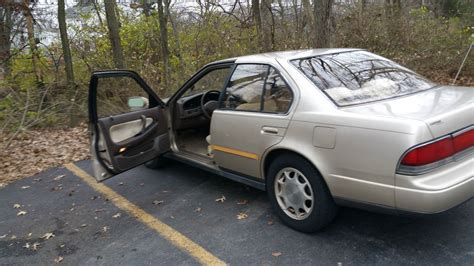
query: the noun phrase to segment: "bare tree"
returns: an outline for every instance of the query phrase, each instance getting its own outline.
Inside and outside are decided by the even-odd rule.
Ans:
[[[169,56],[168,42],[167,23],[168,19],[168,15],[165,11],[165,9],[168,10],[170,2],[167,0],[158,0],[158,16],[160,33],[161,45],[161,53],[163,64],[164,71],[163,75],[164,83],[167,88],[168,84],[168,81],[170,73]]]
[[[65,15],[65,4],[64,0],[58,0],[58,21],[63,54],[65,65],[66,76],[68,85],[71,86],[74,84],[74,77],[72,59],[70,48]]]
[[[319,48],[320,47],[330,47],[331,41],[331,31],[332,9],[334,0],[314,0],[314,17],[315,21],[314,26],[314,30],[315,34],[314,39],[314,46]]]
[[[5,77],[10,75],[10,61],[11,37],[11,33],[13,25],[13,22],[12,18],[13,12],[11,4],[7,1],[3,2],[5,3],[0,4],[1,9],[0,10],[0,69],[0,77],[3,76]]]
[[[252,14],[253,24],[255,25],[258,42],[260,45],[262,42],[262,35],[261,37],[262,31],[262,24],[260,10],[260,1],[258,0],[252,0]]]
[[[272,44],[272,24],[273,26],[272,15],[271,4],[272,0],[262,0],[260,10],[261,14],[262,26],[262,37],[261,50],[262,52],[266,52],[271,51],[273,47]]]
[[[115,0],[104,0],[104,3],[107,23],[109,34],[109,38],[111,43],[115,67],[121,69],[125,68],[125,65],[121,41],[119,30],[119,23],[116,12],[117,6]]]
[[[32,56],[32,63],[35,76],[38,87],[42,87],[43,83],[43,77],[40,65],[39,51],[37,45],[37,39],[35,38],[34,27],[34,21],[29,4],[31,2],[28,0],[24,0],[23,5],[23,11],[25,18],[29,45]]]

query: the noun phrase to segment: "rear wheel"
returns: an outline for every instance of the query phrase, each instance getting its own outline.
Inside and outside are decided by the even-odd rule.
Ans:
[[[313,165],[303,158],[293,155],[288,154],[279,157],[271,163],[266,177],[267,192],[274,210],[284,223],[290,227],[299,231],[306,232],[314,232],[320,230],[331,222],[334,218],[337,212],[337,207],[323,179]]]

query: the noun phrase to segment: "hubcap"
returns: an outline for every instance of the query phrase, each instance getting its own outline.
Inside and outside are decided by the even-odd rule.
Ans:
[[[297,220],[302,220],[307,218],[310,214],[313,208],[314,202],[314,195],[310,184],[308,180],[301,172],[296,169],[291,167],[287,167],[279,171],[275,179],[274,186],[277,201],[281,209],[290,217]]]

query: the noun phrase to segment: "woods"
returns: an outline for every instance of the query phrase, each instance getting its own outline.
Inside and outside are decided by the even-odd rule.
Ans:
[[[363,0],[353,1],[331,0],[314,0],[288,1],[280,0],[216,1],[199,0],[195,1],[146,0],[134,1],[97,0],[80,1],[60,0],[51,2],[4,0],[0,4],[0,131],[18,133],[34,127],[73,125],[87,117],[86,110],[87,85],[91,71],[102,69],[131,69],[137,71],[163,97],[169,97],[196,70],[210,61],[241,55],[273,51],[326,47],[352,47],[366,49],[395,60],[438,82],[451,83],[473,39],[473,1],[451,0],[447,1],[431,0]],[[473,85],[474,62],[472,53],[467,59],[459,77],[460,84]]]

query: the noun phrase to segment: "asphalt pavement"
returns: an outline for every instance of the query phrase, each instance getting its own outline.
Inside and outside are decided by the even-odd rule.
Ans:
[[[435,215],[419,217],[391,216],[342,207],[334,222],[323,231],[313,234],[299,233],[283,225],[272,213],[266,193],[183,164],[174,163],[161,170],[153,170],[140,166],[107,180],[102,183],[129,202],[128,206],[150,215],[154,219],[141,219],[136,215],[125,210],[106,194],[100,192],[65,167],[53,168],[34,176],[15,182],[0,190],[0,264],[70,264],[104,265],[199,264],[196,254],[179,245],[187,245],[173,239],[174,235],[179,234],[227,264],[234,265],[273,264],[300,265],[358,265],[377,264],[446,265],[474,265],[474,204],[473,200],[447,212]],[[172,233],[167,235],[159,232],[148,223],[163,223],[171,228]],[[91,174],[91,161],[76,162],[78,167]]]

